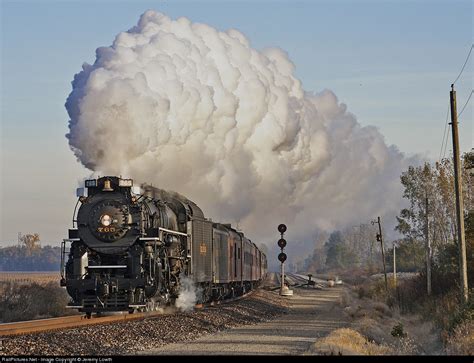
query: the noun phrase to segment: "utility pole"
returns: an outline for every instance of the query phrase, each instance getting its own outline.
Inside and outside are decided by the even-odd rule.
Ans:
[[[381,248],[383,264],[384,273],[385,281],[386,291],[388,291],[388,285],[386,269],[385,256],[384,251],[384,247],[382,234],[380,218],[379,216],[376,222],[375,220],[371,222],[373,226],[376,223],[378,223],[379,232],[376,236],[377,241],[380,241],[381,243]]]
[[[462,190],[462,179],[460,169],[459,141],[457,116],[456,95],[456,91],[454,91],[454,84],[452,84],[450,94],[451,118],[453,148],[454,170],[455,184],[456,204],[457,228],[459,255],[459,264],[461,288],[464,301],[468,302],[468,290],[467,271],[466,250],[464,226],[464,217],[463,210],[464,212]]]
[[[393,279],[395,289],[397,285],[396,265],[396,246],[394,241],[393,243]]]
[[[425,216],[426,218],[425,223],[425,227],[426,249],[426,256],[427,278],[427,294],[431,296],[431,249],[429,237],[429,222],[428,205],[429,207],[428,197],[426,193],[425,202]]]

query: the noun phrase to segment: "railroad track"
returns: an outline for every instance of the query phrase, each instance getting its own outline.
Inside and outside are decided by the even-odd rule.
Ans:
[[[327,281],[317,278],[312,278],[313,285],[308,285],[309,279],[307,275],[298,274],[292,273],[285,273],[285,284],[289,287],[298,287],[313,286],[320,289],[324,286],[327,286]],[[272,274],[267,283],[268,284],[267,289],[272,290],[276,290],[280,288],[281,282],[281,273],[272,273]]]
[[[291,273],[285,273],[285,284],[291,287],[293,286],[297,286],[307,284],[308,280],[308,278],[303,276],[304,275],[299,275]],[[277,273],[275,275],[275,279],[277,283],[276,286],[280,286],[281,282],[281,274]]]
[[[313,275],[312,276],[312,281],[316,282],[314,283],[325,284],[327,281],[327,279],[325,279],[319,278]],[[296,276],[306,281],[308,281],[308,275],[297,274],[293,274]]]
[[[91,319],[83,315],[78,315],[25,321],[0,324],[0,337],[35,333],[56,330],[108,323],[115,323],[134,320],[140,320],[171,314],[176,312],[165,313],[158,311],[152,311],[150,312],[140,312],[132,314],[127,313],[105,316],[100,316],[92,315]],[[194,308],[199,309],[211,306],[215,306],[232,302],[245,298],[251,295],[255,290],[243,295],[230,299],[201,304],[196,304]]]
[[[89,320],[83,315],[78,315],[54,318],[34,320],[9,323],[0,324],[0,337],[5,336],[43,332],[53,330],[77,327],[91,325],[115,322],[135,320],[158,315],[160,312],[149,312],[145,313],[125,314],[106,316],[92,316]]]

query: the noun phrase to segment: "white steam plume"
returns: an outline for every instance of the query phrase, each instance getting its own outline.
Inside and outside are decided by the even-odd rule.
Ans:
[[[244,35],[233,29],[221,32],[205,24],[193,23],[184,17],[175,20],[154,11],[147,11],[141,16],[137,26],[116,36],[112,46],[97,48],[95,64],[83,64],[83,70],[74,76],[73,89],[65,104],[70,117],[68,138],[72,150],[85,166],[103,175],[122,175],[181,193],[199,204],[207,216],[223,222],[239,222],[241,228],[256,242],[277,235],[276,226],[280,223],[289,223],[296,239],[310,236],[315,229],[331,229],[370,220],[376,216],[392,215],[399,211],[401,195],[399,176],[408,162],[395,146],[386,146],[383,136],[373,127],[361,127],[330,90],[315,94],[305,92],[300,81],[294,76],[294,66],[284,51],[275,48],[258,51],[252,48]]]
[[[180,310],[185,312],[192,311],[194,308],[202,291],[195,286],[193,280],[187,277],[183,277],[185,278],[181,278],[181,285],[179,295],[175,303],[176,308]]]

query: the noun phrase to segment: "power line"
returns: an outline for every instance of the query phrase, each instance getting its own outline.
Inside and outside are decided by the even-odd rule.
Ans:
[[[448,104],[448,109],[447,109],[445,125],[442,142],[440,152],[439,161],[441,161],[441,156],[443,151],[443,147],[445,142],[445,137],[447,140],[447,135],[448,121],[449,111],[450,109]]]
[[[447,110],[445,125],[441,147],[439,159],[439,162],[443,159],[445,158],[445,153],[446,155],[448,141],[449,137],[448,136],[449,133],[448,122],[449,111],[450,109],[448,105],[448,112]],[[458,120],[467,106],[474,92],[474,90],[471,90],[470,94],[464,105],[459,113],[457,117],[458,117]]]
[[[448,136],[450,129],[450,127],[448,127],[448,131],[447,136],[445,142],[443,154],[443,157],[442,158],[444,159],[446,154],[448,141],[449,137]]]
[[[458,120],[469,102],[474,91],[474,90],[471,90],[471,92],[467,100],[462,109],[458,115]]]
[[[455,84],[456,82],[459,78],[463,72],[464,69],[468,61],[471,54],[472,50],[474,46],[474,44],[471,44],[471,47],[465,62],[459,74],[456,79],[452,84]]]
[[[447,112],[444,131],[443,136],[440,153],[439,162],[442,158],[444,159],[447,147],[448,138],[449,130],[448,123],[448,119],[450,107],[448,105],[448,110]],[[472,43],[468,54],[460,72],[453,83],[451,84],[453,85],[456,83],[461,76],[469,59],[471,54],[474,47],[474,43],[473,45]],[[466,102],[461,111],[457,116],[457,118],[459,118],[463,112],[468,103],[469,102],[474,90],[471,90],[471,92]]]

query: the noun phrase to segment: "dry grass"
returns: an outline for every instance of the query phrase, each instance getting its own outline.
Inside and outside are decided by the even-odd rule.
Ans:
[[[13,282],[17,284],[27,284],[36,283],[42,285],[47,284],[51,282],[55,282],[59,285],[60,276],[59,272],[6,272],[0,272],[0,283],[7,282]]]
[[[398,280],[397,290],[390,279],[387,293],[383,278],[368,278],[349,290],[342,296],[340,301],[344,312],[351,322],[351,328],[358,333],[369,342],[386,348],[392,355],[417,354],[442,355],[474,355],[474,311],[472,302],[466,305],[460,303],[456,289],[430,298],[426,296],[424,281],[418,276],[414,274],[407,274]],[[331,354],[339,354],[336,348]],[[365,344],[358,351],[364,351]],[[358,341],[353,339],[354,344]]]
[[[0,282],[0,323],[37,319],[61,316],[75,314],[76,312],[66,308],[69,298],[65,289],[60,287],[57,282],[52,282],[41,284],[34,282],[29,284],[8,281],[6,282]]]
[[[335,329],[330,335],[318,340],[311,349],[311,354],[328,355],[389,355],[394,353],[389,346],[381,345],[371,342],[357,331],[349,328]]]
[[[474,355],[474,320],[469,320],[465,321],[457,326],[453,334],[448,338],[447,347],[447,353],[451,355]]]
[[[438,333],[433,324],[422,320],[419,315],[401,315],[396,306],[391,309],[388,305],[381,301],[381,289],[380,282],[372,282],[347,291],[343,294],[340,301],[344,312],[349,318],[352,327],[347,331],[336,331],[328,337],[317,340],[313,350],[314,354],[338,354],[385,355],[443,354],[441,341]]]
[[[379,344],[394,343],[394,338],[391,334],[392,326],[394,326],[395,321],[386,321],[383,326],[375,317],[366,316],[357,320],[353,322],[354,328],[362,334],[368,339],[373,342]]]

